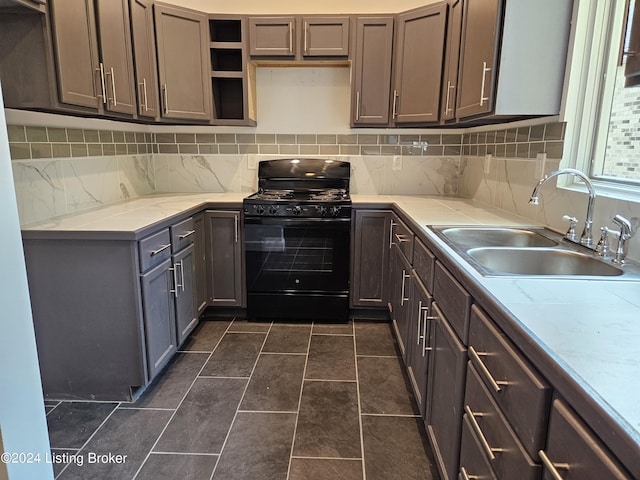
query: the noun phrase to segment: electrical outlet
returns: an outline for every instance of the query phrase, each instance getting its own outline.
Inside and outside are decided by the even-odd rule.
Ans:
[[[402,168],[402,156],[398,155],[394,155],[393,158],[392,170],[395,171],[400,171]]]
[[[484,158],[484,164],[483,169],[485,174],[491,173],[490,172],[490,166],[491,162],[492,154],[486,154]]]
[[[547,154],[545,153],[538,153],[536,159],[535,173],[534,174],[535,178],[539,179],[543,177],[545,169],[545,164],[547,156]]]
[[[257,170],[258,158],[256,155],[248,155],[248,160],[247,158],[248,163],[247,168],[250,170]]]

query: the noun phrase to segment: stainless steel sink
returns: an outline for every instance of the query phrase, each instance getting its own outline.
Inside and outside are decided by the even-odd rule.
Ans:
[[[623,274],[623,270],[610,263],[606,263],[590,255],[574,251],[546,248],[490,248],[472,248],[467,251],[468,255],[490,273],[495,274],[530,275],[575,276],[619,276]]]
[[[439,230],[441,234],[453,243],[463,248],[484,247],[496,246],[505,247],[550,247],[557,246],[558,242],[544,236],[539,233],[542,229],[527,229],[503,227],[480,227],[467,226],[463,227],[449,227]]]

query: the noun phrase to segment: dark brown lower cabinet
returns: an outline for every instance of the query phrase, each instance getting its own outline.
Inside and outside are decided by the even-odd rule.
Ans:
[[[544,467],[543,480],[555,480],[559,478],[566,480],[631,480],[631,476],[618,463],[603,444],[589,430],[564,402],[559,399],[555,399],[552,404],[547,436],[547,444],[545,450],[540,450],[539,455]]]
[[[466,373],[467,349],[460,341],[442,312],[438,306],[436,297],[432,306],[432,314],[435,318],[433,341],[433,352],[430,370],[427,404],[427,415],[426,424],[428,437],[433,448],[434,454],[439,471],[443,480],[450,480],[455,479],[458,473],[465,379]]]
[[[212,306],[231,307],[246,307],[246,293],[244,276],[242,228],[241,221],[241,212],[237,210],[226,211],[208,210],[205,215],[206,228],[207,272],[208,305]]]

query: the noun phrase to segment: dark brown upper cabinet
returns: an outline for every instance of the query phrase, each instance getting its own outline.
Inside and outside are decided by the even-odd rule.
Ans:
[[[493,120],[504,120],[533,116],[554,115],[559,113],[565,72],[573,1],[542,0],[534,2],[510,0],[464,0],[463,6],[461,40],[455,112],[455,117],[459,122],[484,121],[489,117]],[[544,35],[540,33],[539,25],[544,25]]]
[[[135,70],[138,101],[138,116],[155,119],[159,116],[156,51],[152,4],[151,0],[131,0],[130,4],[133,46],[135,62]]]
[[[397,16],[396,42],[394,48],[394,82],[392,104],[392,119],[395,124],[419,124],[434,123],[439,120],[439,113],[447,8],[446,3],[439,3],[403,13]]]
[[[133,87],[133,62],[130,38],[128,4],[126,0],[92,0],[51,0],[51,17],[60,103],[92,108],[99,112],[107,111],[132,115],[135,113],[135,95]]]
[[[352,67],[351,122],[352,126],[383,126],[388,125],[390,117],[389,113],[390,99],[394,18],[387,16],[379,17],[358,17],[355,21],[355,25],[353,37],[354,50]]]
[[[160,4],[154,4],[159,81],[161,94],[161,117],[169,119],[181,119],[210,121],[212,116],[211,88],[208,64],[209,50],[208,33],[209,29],[208,16],[197,11]]]
[[[302,55],[305,57],[348,57],[349,53],[349,17],[345,16],[340,17],[332,16],[306,16],[301,18],[302,26]]]
[[[296,23],[294,15],[278,17],[249,17],[250,53],[251,56],[277,57],[296,57]]]
[[[460,45],[462,24],[463,0],[449,0],[448,7],[447,32],[445,48],[445,58],[443,70],[443,75],[441,101],[441,121],[447,122],[455,119],[455,107],[458,77],[458,64]]]

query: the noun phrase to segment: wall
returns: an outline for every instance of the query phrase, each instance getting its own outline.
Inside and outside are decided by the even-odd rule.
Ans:
[[[2,446],[7,452],[40,454],[42,462],[33,464],[21,463],[11,463],[6,466],[8,477],[13,480],[40,479],[44,480],[53,479],[52,466],[44,461],[49,451],[49,444],[33,325],[15,193],[11,173],[11,166],[2,96],[0,90],[0,223],[2,227],[0,238],[0,248],[4,279],[0,293],[0,304],[2,308],[0,319],[0,426],[2,433]]]

